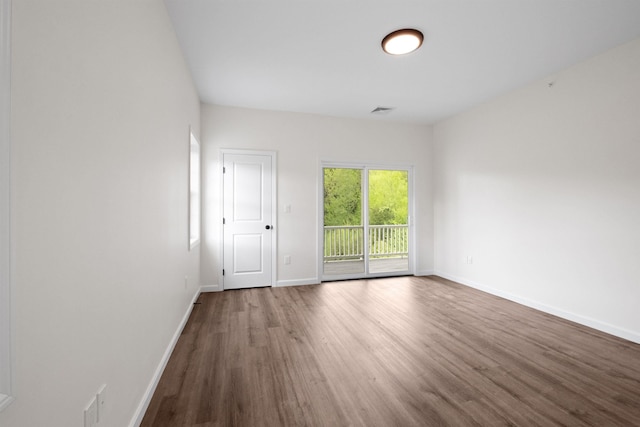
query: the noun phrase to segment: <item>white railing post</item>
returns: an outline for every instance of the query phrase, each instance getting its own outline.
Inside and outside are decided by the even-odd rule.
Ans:
[[[364,236],[364,226],[324,226],[324,262],[330,261],[362,258],[364,255],[363,240]],[[397,257],[404,257],[408,256],[408,225],[373,225],[369,227],[369,256],[373,256],[382,258]]]

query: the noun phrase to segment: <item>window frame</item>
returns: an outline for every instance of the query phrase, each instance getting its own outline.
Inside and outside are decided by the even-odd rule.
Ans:
[[[319,164],[318,195],[318,214],[317,218],[318,240],[318,252],[317,269],[319,280],[324,281],[359,279],[381,277],[390,277],[396,275],[415,275],[416,255],[417,250],[416,243],[416,228],[414,224],[416,198],[414,181],[415,177],[415,167],[410,164],[403,164],[368,162],[361,163],[320,160]],[[365,267],[365,274],[349,274],[325,276],[324,271],[324,168],[335,168],[358,169],[365,172],[362,183],[363,189],[362,198],[367,200],[367,210],[363,209],[363,224],[368,224],[368,172],[372,170],[383,170],[406,171],[408,175],[408,223],[409,243],[408,270],[397,274],[387,273],[370,273],[368,263]],[[365,234],[364,247],[368,247],[368,242]]]

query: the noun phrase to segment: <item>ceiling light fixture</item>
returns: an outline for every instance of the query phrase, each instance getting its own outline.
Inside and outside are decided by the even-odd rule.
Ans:
[[[424,38],[423,33],[415,29],[400,29],[389,34],[381,41],[382,49],[387,53],[393,55],[403,55],[417,50],[422,44]]]

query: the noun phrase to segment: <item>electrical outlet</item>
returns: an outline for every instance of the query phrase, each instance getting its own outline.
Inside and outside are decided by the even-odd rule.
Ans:
[[[291,256],[289,255],[285,255],[284,258],[284,264],[287,265],[291,264]]]
[[[98,407],[96,397],[94,397],[84,411],[84,427],[97,427],[98,419]]]
[[[467,264],[473,264],[473,257],[471,256],[467,256]]]
[[[98,391],[96,396],[97,402],[97,421],[99,422],[104,419],[105,415],[106,415],[105,411],[106,403],[106,384],[103,384]]]

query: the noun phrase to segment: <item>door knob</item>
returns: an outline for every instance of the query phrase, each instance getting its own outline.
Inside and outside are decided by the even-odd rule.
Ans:
[[[268,230],[272,228],[272,226],[268,225],[267,225],[264,227]]]

